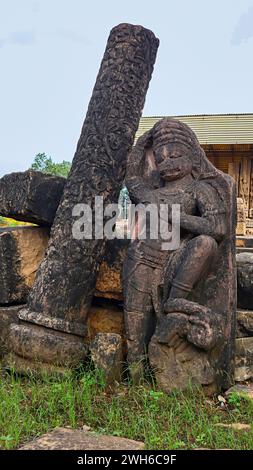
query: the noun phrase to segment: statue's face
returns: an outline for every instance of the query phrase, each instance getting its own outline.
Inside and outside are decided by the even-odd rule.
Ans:
[[[192,169],[192,164],[193,156],[190,149],[184,145],[176,142],[177,143],[168,143],[168,144],[156,147],[154,151],[156,163],[161,176],[165,181],[169,181],[177,179],[180,179],[186,175],[191,173]]]

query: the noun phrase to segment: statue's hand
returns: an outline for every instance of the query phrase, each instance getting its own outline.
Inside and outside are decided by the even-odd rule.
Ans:
[[[162,187],[162,180],[159,172],[156,168],[156,170],[153,170],[150,174],[150,179],[151,183],[154,188],[154,189],[158,189],[158,188]]]

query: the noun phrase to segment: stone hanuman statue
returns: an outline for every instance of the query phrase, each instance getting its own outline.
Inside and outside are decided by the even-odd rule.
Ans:
[[[170,118],[164,118],[138,140],[128,159],[126,184],[132,203],[148,205],[155,204],[159,211],[160,204],[167,203],[169,208],[174,204],[180,204],[180,246],[174,251],[164,250],[161,236],[153,240],[148,230],[146,239],[138,239],[138,219],[135,228],[135,237],[130,246],[123,270],[124,308],[128,348],[128,361],[133,379],[137,378],[141,372],[151,338],[166,335],[165,343],[178,355],[191,347],[191,343],[206,350],[214,347],[222,334],[222,327],[224,320],[216,309],[211,311],[205,298],[210,292],[201,293],[201,299],[196,295],[201,283],[212,276],[221,243],[230,233],[228,191],[224,176],[208,161],[193,131],[185,124]],[[171,218],[170,212],[168,219],[170,224]]]

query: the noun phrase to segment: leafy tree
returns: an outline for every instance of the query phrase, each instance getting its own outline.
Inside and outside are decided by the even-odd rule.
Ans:
[[[71,167],[71,163],[65,160],[60,163],[55,163],[49,155],[49,157],[44,153],[39,153],[35,156],[33,164],[31,165],[31,169],[35,170],[36,171],[40,171],[46,174],[49,174],[58,176],[67,177],[69,173]]]

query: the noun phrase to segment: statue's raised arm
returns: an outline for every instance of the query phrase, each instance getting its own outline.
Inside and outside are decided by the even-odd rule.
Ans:
[[[135,204],[144,203],[142,204],[155,202],[154,195],[154,189],[160,185],[160,178],[155,161],[152,149],[152,133],[148,131],[140,137],[128,156],[126,174],[126,184],[131,201]]]

